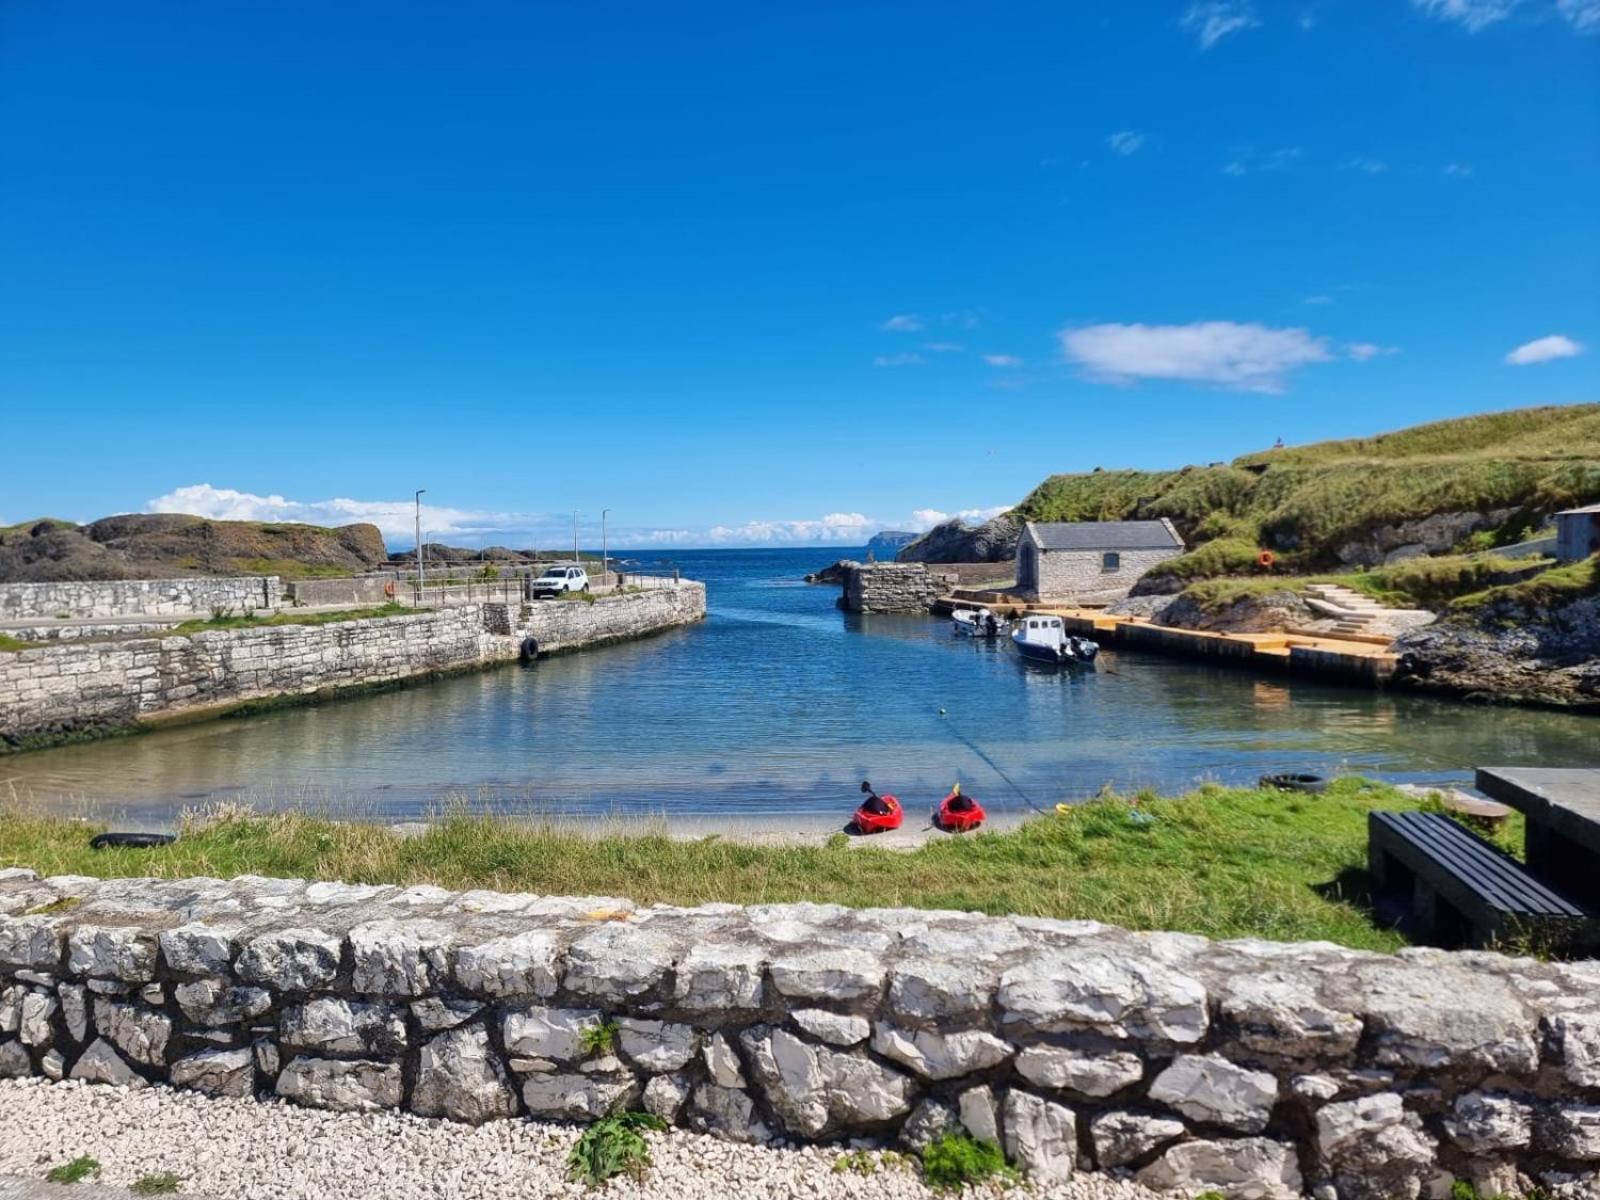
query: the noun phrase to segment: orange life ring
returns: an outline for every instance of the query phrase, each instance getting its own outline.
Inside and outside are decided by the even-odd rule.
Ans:
[[[1271,568],[1275,562],[1275,557],[1272,551],[1268,550],[1263,550],[1258,554],[1257,561],[1258,565],[1263,568]]]
[[[386,597],[393,598],[396,594],[396,586],[393,581],[389,581],[384,586],[383,590]]]

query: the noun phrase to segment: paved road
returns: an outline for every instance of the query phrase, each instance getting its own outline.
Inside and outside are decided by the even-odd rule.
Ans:
[[[135,1194],[127,1189],[88,1182],[66,1185],[9,1176],[0,1176],[0,1200],[64,1200],[68,1197],[76,1197],[80,1200],[132,1200]],[[195,1193],[182,1192],[174,1194],[188,1200],[210,1200]]]

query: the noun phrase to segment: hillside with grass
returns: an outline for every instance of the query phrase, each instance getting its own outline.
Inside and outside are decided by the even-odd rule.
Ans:
[[[1252,573],[1261,550],[1271,550],[1284,574],[1302,574],[1378,566],[1405,555],[1476,551],[1506,545],[1537,533],[1558,509],[1600,500],[1600,403],[1512,410],[1432,423],[1374,436],[1245,453],[1231,462],[1166,470],[1107,470],[1050,476],[999,521],[1081,521],[1170,518],[1192,549],[1153,572],[1151,585],[1166,580],[1168,592],[1188,581]],[[921,543],[938,543],[947,562],[965,548],[942,526]],[[923,557],[916,543],[900,555],[903,560]]]
[[[131,514],[108,517],[86,525],[46,518],[0,528],[0,582],[170,578],[194,575],[278,575],[288,577],[341,576],[374,568],[386,560],[386,548],[377,526],[363,523],[331,528],[303,524],[213,520],[178,514]]]

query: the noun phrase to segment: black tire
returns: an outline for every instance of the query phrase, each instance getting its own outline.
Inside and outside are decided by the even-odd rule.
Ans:
[[[172,834],[120,832],[110,832],[97,835],[91,839],[89,845],[92,850],[100,850],[108,848],[129,848],[150,849],[173,844],[178,839]]]
[[[1324,777],[1307,773],[1278,773],[1264,775],[1259,778],[1259,786],[1264,789],[1295,792],[1314,795],[1325,792],[1330,782]]]
[[[519,660],[524,663],[531,663],[537,659],[539,652],[537,639],[530,635],[524,638],[519,648]]]
[[[584,593],[589,593],[591,589],[590,590],[590,586],[587,582],[582,586],[581,591]]]

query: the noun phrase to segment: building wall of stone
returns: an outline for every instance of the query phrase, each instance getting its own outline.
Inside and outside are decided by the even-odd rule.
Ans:
[[[927,613],[938,595],[938,584],[924,563],[863,563],[846,561],[839,564],[843,577],[843,607],[850,611],[866,613]]]
[[[227,608],[239,613],[259,608],[276,608],[282,601],[282,582],[277,576],[224,578],[202,577],[156,580],[86,581],[0,584],[0,621],[40,619],[51,620],[62,614],[73,617],[108,617],[210,614],[214,608]]]
[[[1142,575],[1156,565],[1183,553],[1179,548],[1157,550],[1120,551],[1120,567],[1113,572],[1103,569],[1103,551],[1046,551],[1038,553],[1038,600],[1083,603],[1106,603],[1126,596],[1133,585]]]
[[[667,1120],[736,1140],[923,1142],[945,1129],[996,1140],[1037,1181],[1057,1181],[1087,1167],[1124,1169],[1155,1190],[1288,1200],[1306,1195],[1358,1200],[1438,1194],[1455,1177],[1491,1196],[1537,1184],[1551,1196],[1592,1197],[1600,1185],[1600,1017],[1595,966],[1421,950],[1391,956],[1332,947],[1125,931],[1097,924],[916,910],[854,910],[818,905],[639,907],[624,899],[547,897],[267,879],[96,880],[0,870],[0,1072],[140,1087],[156,1081],[231,1097],[263,1096],[339,1110],[399,1109],[466,1122],[523,1117],[584,1121],[642,1107]]]
[[[0,655],[0,750],[109,731],[151,718],[246,701],[376,685],[518,658],[525,638],[534,638],[541,653],[636,636],[700,619],[705,613],[705,586],[685,580],[679,587],[585,601],[554,601],[523,605],[467,605],[399,617],[210,631],[184,636],[130,638],[112,642],[68,642]]]

